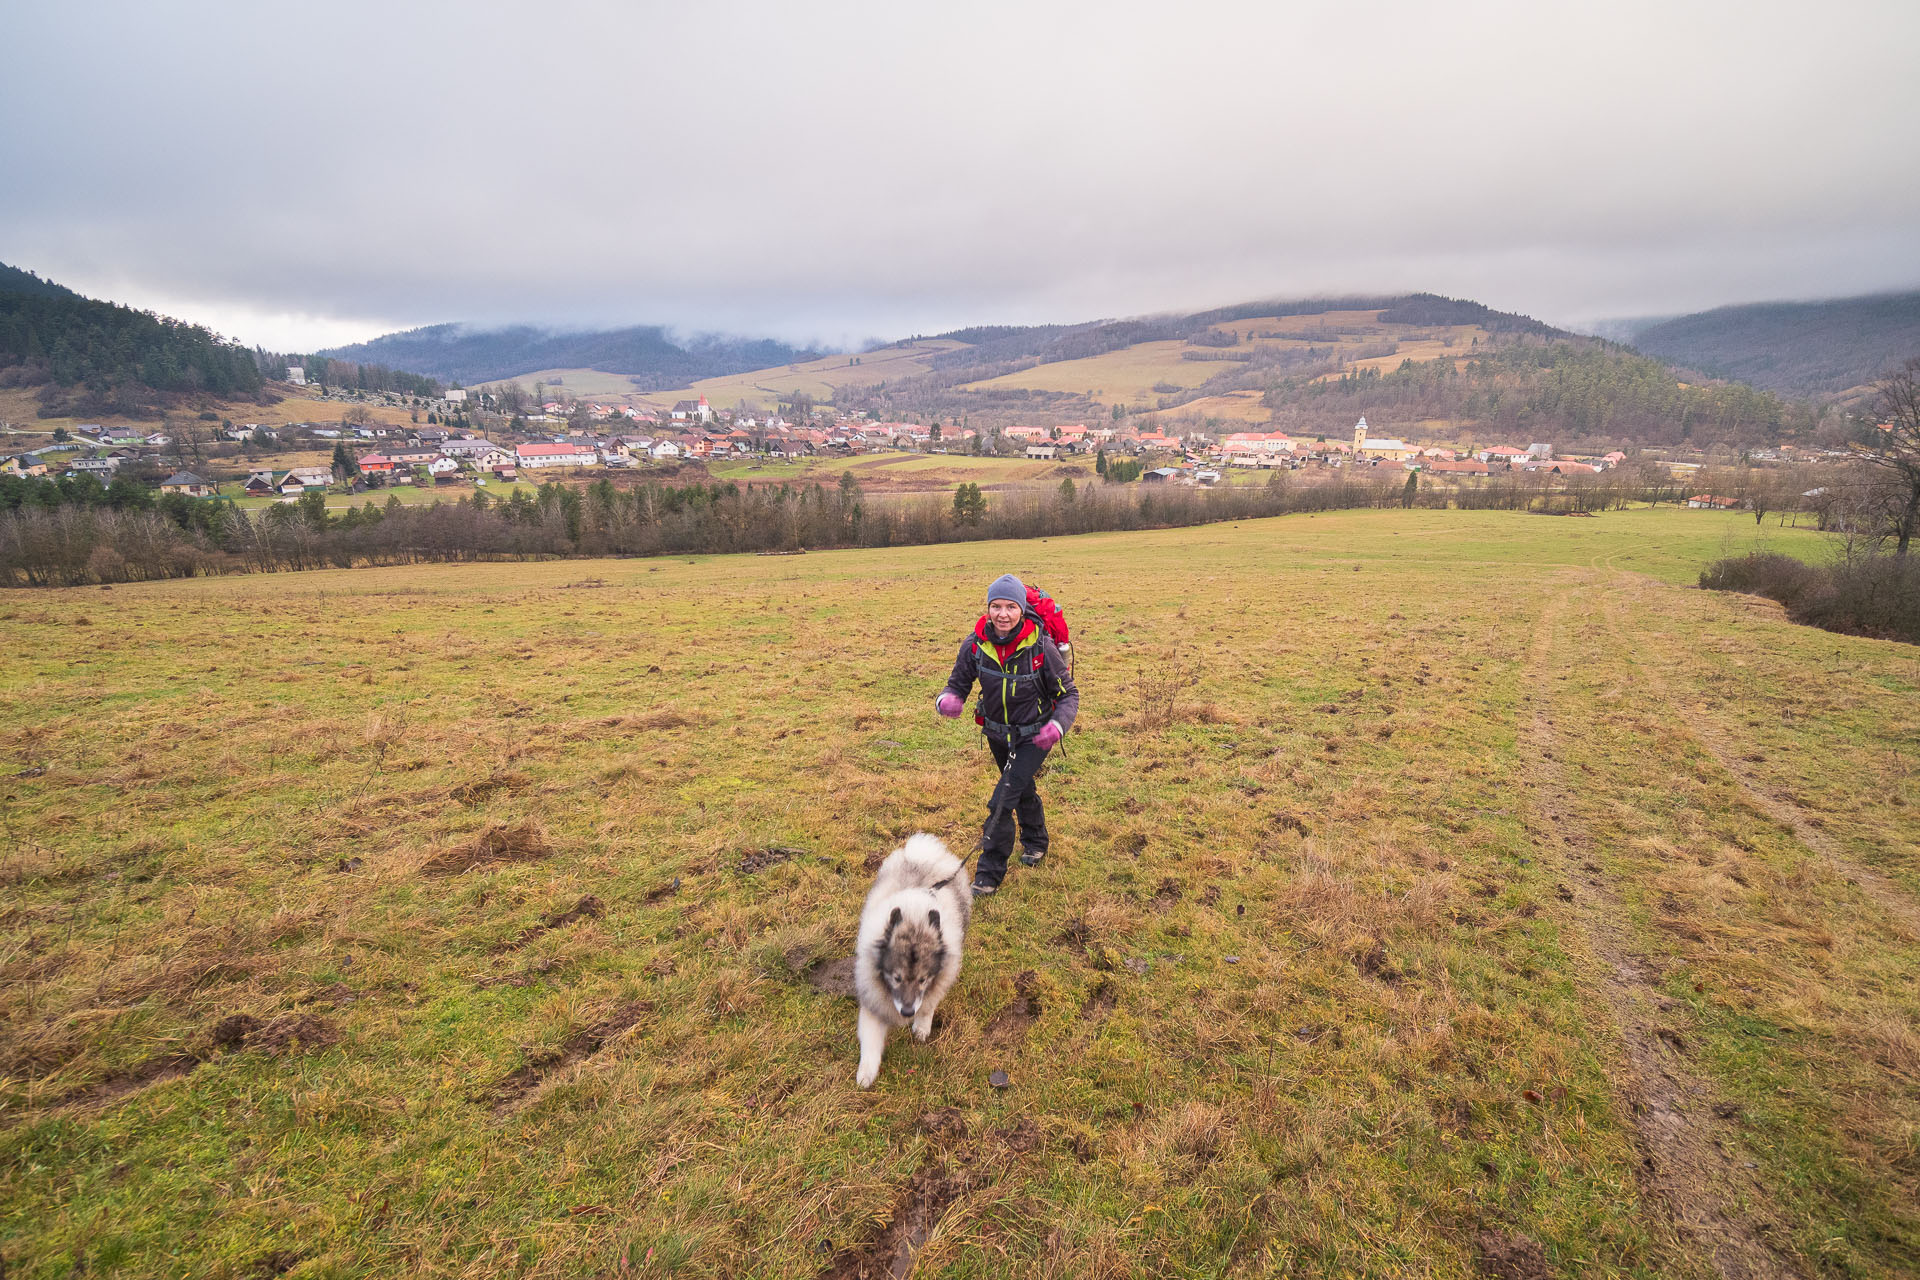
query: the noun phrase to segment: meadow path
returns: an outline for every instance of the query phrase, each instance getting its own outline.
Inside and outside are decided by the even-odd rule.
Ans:
[[[1579,659],[1567,634],[1578,627],[1591,635],[1594,625],[1587,577],[1556,590],[1538,617],[1528,654],[1523,738],[1529,759],[1529,824],[1536,849],[1557,860],[1565,877],[1561,893],[1590,957],[1586,977],[1609,1013],[1621,1058],[1620,1107],[1629,1116],[1643,1157],[1638,1174],[1651,1200],[1671,1214],[1671,1226],[1727,1280],[1789,1280],[1809,1274],[1767,1241],[1765,1227],[1779,1216],[1764,1187],[1749,1173],[1736,1132],[1715,1118],[1716,1092],[1687,1062],[1683,1047],[1695,1036],[1675,1002],[1660,995],[1658,962],[1639,951],[1620,922],[1624,914],[1619,889],[1605,866],[1605,841],[1578,810],[1566,772],[1560,720],[1591,725],[1591,717],[1557,693],[1569,678],[1567,672]]]

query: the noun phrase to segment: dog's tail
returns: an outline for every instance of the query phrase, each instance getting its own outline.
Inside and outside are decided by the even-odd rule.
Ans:
[[[964,863],[954,856],[939,837],[926,833],[917,833],[908,838],[898,853],[912,870],[911,879],[921,884],[938,887],[954,879],[964,868]]]

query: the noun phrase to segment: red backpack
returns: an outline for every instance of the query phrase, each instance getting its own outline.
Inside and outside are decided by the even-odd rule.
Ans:
[[[1053,599],[1043,590],[1032,587],[1026,587],[1027,599],[1025,612],[1036,620],[1056,646],[1065,646],[1071,644],[1067,620]]]

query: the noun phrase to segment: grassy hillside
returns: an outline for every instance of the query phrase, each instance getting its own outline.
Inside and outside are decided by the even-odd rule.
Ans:
[[[1825,396],[1864,392],[1868,384],[1920,351],[1920,291],[1818,302],[1761,304],[1720,308],[1634,327],[1630,339],[1638,349],[1674,363],[1792,396]]]
[[[660,326],[637,326],[613,330],[565,331],[522,325],[490,329],[445,323],[397,333],[321,353],[330,357],[402,368],[447,381],[475,383],[521,377],[536,369],[583,367],[628,376],[645,387],[671,386],[681,381],[811,357],[817,353],[770,340],[703,335],[679,339]]]
[[[908,1260],[921,1276],[1910,1276],[1920,1269],[1920,867],[1915,650],[1788,626],[1770,605],[1685,588],[1703,561],[1753,544],[1816,554],[1816,536],[1710,512],[1638,511],[1585,520],[1395,510],[1165,532],[766,558],[533,563],[205,580],[0,598],[15,657],[0,674],[6,845],[0,931],[0,1255],[10,1276],[852,1276]],[[874,1091],[854,1088],[854,1009],[833,984],[875,859],[915,828],[968,845],[991,778],[974,730],[929,711],[985,582],[1011,568],[1064,601],[1079,639],[1082,724],[1045,780],[1056,853],[978,909],[964,973],[927,1046],[894,1040]]]
[[[1189,338],[1147,342],[1092,357],[1048,363],[963,386],[965,390],[1023,388],[1040,391],[1081,393],[1100,406],[1121,405],[1141,412],[1154,407],[1177,390],[1197,389],[1224,372],[1269,361],[1327,379],[1363,368],[1392,369],[1405,360],[1463,359],[1493,336],[1475,325],[1435,327],[1385,321],[1385,307],[1366,310],[1332,310],[1313,314],[1246,317],[1206,326]],[[1231,346],[1215,345],[1215,336],[1231,334]]]
[[[839,388],[865,388],[882,382],[922,376],[932,370],[933,357],[962,350],[965,344],[943,339],[925,339],[900,343],[863,353],[841,353],[813,360],[694,382],[683,388],[639,397],[637,401],[668,409],[676,400],[704,394],[715,408],[732,408],[741,402],[757,409],[771,409],[798,392],[828,404],[837,398]]]

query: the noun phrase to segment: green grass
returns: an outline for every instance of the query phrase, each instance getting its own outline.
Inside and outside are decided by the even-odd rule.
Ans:
[[[1071,475],[1083,480],[1092,478],[1092,459],[1074,459],[1057,461],[910,452],[884,452],[850,457],[813,457],[778,461],[756,460],[726,460],[707,463],[708,469],[717,479],[753,483],[837,483],[842,474],[851,471],[864,487],[876,491],[939,491],[970,480],[986,487],[1052,485]]]
[[[814,555],[441,566],[202,580],[0,597],[14,656],[1,673],[0,1250],[8,1276],[810,1275],[875,1240],[935,1173],[953,1193],[915,1275],[1475,1276],[1480,1232],[1528,1237],[1559,1275],[1712,1276],[1641,1165],[1627,1051],[1656,1022],[1680,1042],[1671,1066],[1702,1084],[1691,1122],[1721,1140],[1743,1188],[1736,1213],[1805,1275],[1897,1277],[1920,1269],[1920,947],[1898,913],[1920,899],[1912,648],[1797,628],[1748,599],[1686,589],[1706,560],[1754,546],[1818,555],[1819,536],[1719,513],[1658,510],[1573,519],[1467,512],[1344,512],[1171,531]],[[991,778],[974,729],[929,710],[988,580],[1009,569],[1054,592],[1075,625],[1082,724],[1044,781],[1056,853],[978,909],[964,971],[929,1045],[895,1037],[874,1090],[854,1088],[853,1005],[813,989],[803,971],[846,950],[874,859],[917,828],[969,849]],[[1608,945],[1644,963],[1647,1026],[1622,1028],[1605,999]],[[433,873],[503,829],[544,856]],[[1191,674],[1172,724],[1139,725],[1139,686]],[[303,1033],[219,1048],[212,1031],[232,1013]],[[1781,802],[1819,826],[1819,851],[1766,811]],[[800,855],[748,875],[742,856],[777,845]],[[588,895],[601,911],[545,929]]]
[[[426,485],[396,485],[351,495],[329,490],[326,507],[331,511],[343,511],[350,507],[357,508],[370,502],[383,508],[390,498],[396,498],[404,505],[427,505],[470,500],[475,491],[484,491],[491,500],[510,500],[515,491],[524,491],[530,498],[537,495],[540,483],[527,481],[505,482],[490,479],[483,489],[477,490],[471,482],[449,488]],[[243,493],[244,480],[219,485],[219,495],[231,499],[238,508],[251,511],[265,509],[284,499],[268,496],[250,496]]]

